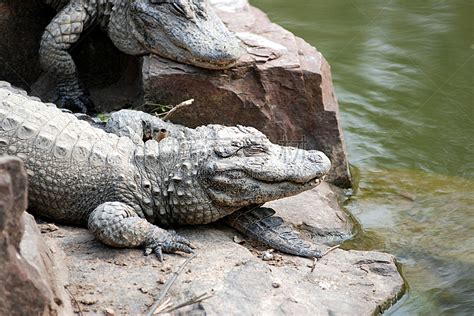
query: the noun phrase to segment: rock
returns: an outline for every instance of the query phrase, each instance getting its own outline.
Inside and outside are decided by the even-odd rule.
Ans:
[[[21,254],[30,265],[36,272],[47,286],[48,290],[51,294],[49,297],[49,309],[54,313],[68,315],[72,314],[73,310],[70,301],[70,297],[65,290],[66,280],[68,279],[66,266],[64,264],[63,254],[61,249],[47,246],[33,216],[26,212],[22,214],[22,219],[25,224],[25,231],[20,244]],[[52,225],[55,229],[50,232],[54,232],[58,230],[57,225]],[[59,239],[60,235],[56,234],[56,235]]]
[[[242,239],[238,236],[234,236],[233,239],[233,241],[239,244],[241,244],[245,243],[245,240]]]
[[[20,159],[16,158],[0,158],[0,281],[0,315],[33,315],[52,314],[68,311],[69,298],[68,298],[56,288],[50,287],[50,282],[53,278],[52,273],[51,253],[44,243],[34,221],[31,216],[24,213],[27,206],[27,176]],[[27,254],[22,250],[27,249]]]
[[[193,226],[178,229],[179,233],[188,238],[196,247],[197,255],[188,265],[171,288],[168,296],[174,304],[206,293],[214,295],[199,304],[200,312],[215,315],[226,314],[249,315],[265,313],[271,315],[329,315],[369,315],[384,310],[403,293],[404,283],[396,267],[394,257],[388,254],[374,252],[334,250],[318,261],[270,252],[275,260],[264,261],[259,257],[260,253],[248,242],[241,244],[234,242],[235,230],[218,223],[213,225]],[[55,238],[55,232],[43,234],[48,244],[53,247],[60,247],[66,255],[65,260],[69,274],[69,289],[84,310],[88,307],[86,303],[92,295],[95,301],[94,309],[101,311],[112,308],[118,314],[143,314],[151,306],[166,282],[185,260],[187,255],[165,255],[166,261],[161,265],[154,256],[144,256],[142,249],[114,249],[99,243],[86,229],[58,225],[64,238]],[[311,209],[315,219],[320,217],[319,213],[330,212],[335,219],[336,196],[328,185],[318,191],[310,192],[319,207]],[[285,201],[277,214],[291,221],[292,211],[302,201],[296,196]],[[322,231],[333,231],[342,224],[325,222],[327,227],[318,226]],[[305,215],[300,215],[293,224],[296,228]],[[112,263],[118,261],[128,264],[119,266]]]
[[[20,159],[12,157],[0,157],[0,213],[0,228],[2,233],[1,237],[2,244],[6,244],[18,251],[20,242],[24,231],[24,226],[20,219],[27,206],[27,177],[22,163]],[[2,251],[6,251],[8,248],[2,248]]]
[[[350,187],[351,183],[342,132],[338,117],[338,105],[334,92],[329,64],[315,48],[281,27],[270,22],[266,15],[259,10],[248,5],[248,1],[211,0],[220,16],[230,29],[237,33],[243,44],[244,54],[236,66],[226,71],[213,71],[180,64],[154,56],[148,56],[143,58],[143,84],[145,101],[155,104],[176,104],[189,99],[195,100],[191,105],[181,107],[167,117],[173,122],[192,127],[212,123],[231,125],[239,124],[253,126],[268,135],[273,142],[324,151],[331,159],[334,164],[328,181],[342,187]]]
[[[21,218],[27,206],[26,173],[21,160],[17,158],[3,157],[0,161],[0,274],[0,315],[34,315],[52,312],[57,306],[53,299],[53,295],[43,275],[26,261],[20,252],[20,244],[24,229],[24,223]],[[31,249],[31,254],[35,251]]]
[[[274,257],[272,253],[273,252],[268,250],[263,252],[262,251],[261,257],[263,261],[270,261],[274,259]]]

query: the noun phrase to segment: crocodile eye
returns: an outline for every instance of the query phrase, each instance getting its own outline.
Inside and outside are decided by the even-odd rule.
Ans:
[[[265,146],[261,145],[253,145],[243,148],[245,154],[250,156],[255,155],[261,154],[267,152],[267,148]]]
[[[233,156],[238,153],[238,151],[241,149],[231,146],[224,146],[215,149],[215,154],[219,157],[224,158],[228,158]]]

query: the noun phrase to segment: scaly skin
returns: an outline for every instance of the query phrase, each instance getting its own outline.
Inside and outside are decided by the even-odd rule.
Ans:
[[[184,63],[211,69],[227,69],[236,62],[240,54],[239,42],[209,7],[207,0],[43,0],[59,12],[46,28],[41,40],[40,51],[40,61],[44,70],[53,74],[57,79],[57,105],[74,111],[85,113],[89,110],[93,110],[93,105],[79,81],[75,64],[69,52],[84,32],[92,26],[98,24],[108,35],[117,48],[126,53],[133,55],[154,54]]]
[[[94,127],[72,115],[33,99],[5,84],[0,83],[0,155],[12,155],[23,159],[29,178],[29,206],[38,214],[60,222],[74,224],[87,224],[91,232],[101,241],[115,247],[145,247],[147,253],[154,251],[161,260],[162,252],[192,251],[188,241],[172,232],[159,228],[179,224],[203,224],[215,221],[246,207],[296,194],[315,187],[329,170],[330,162],[323,153],[279,146],[271,143],[266,137],[255,129],[241,126],[231,127],[212,125],[191,129],[169,123],[142,112],[123,110],[112,115],[106,127],[108,132]]]

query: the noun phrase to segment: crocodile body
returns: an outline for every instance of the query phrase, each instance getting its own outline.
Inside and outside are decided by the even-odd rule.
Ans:
[[[211,69],[223,69],[232,66],[240,56],[239,42],[210,8],[207,0],[44,0],[45,3],[56,9],[58,13],[46,28],[40,44],[40,62],[45,71],[53,74],[57,79],[57,96],[54,102],[75,112],[85,112],[93,110],[93,106],[79,80],[75,64],[69,52],[88,29],[97,26],[104,30],[117,48],[127,54],[135,55],[154,54],[180,62]]]
[[[242,126],[232,127],[209,125],[192,129],[166,122],[143,112],[123,110],[113,114],[107,124],[106,131],[94,127],[55,107],[49,106],[0,81],[0,155],[11,155],[23,159],[29,178],[29,206],[35,213],[62,223],[85,225],[100,241],[115,247],[144,247],[149,252],[153,251],[161,258],[161,252],[192,251],[188,240],[162,228],[184,224],[205,224],[224,218],[233,226],[243,231],[254,230],[257,236],[287,252],[308,257],[317,256],[318,252],[300,244],[266,212],[259,215],[257,206],[269,201],[296,194],[315,187],[330,169],[330,162],[324,153],[274,145],[256,129]],[[279,228],[283,235],[265,237],[268,231]]]

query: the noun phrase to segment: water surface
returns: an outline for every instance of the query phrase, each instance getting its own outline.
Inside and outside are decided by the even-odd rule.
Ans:
[[[353,248],[381,250],[395,254],[403,266],[403,273],[409,285],[409,292],[399,303],[386,313],[396,315],[474,315],[474,59],[474,1],[466,0],[399,1],[361,0],[253,0],[252,3],[267,12],[273,21],[285,27],[318,48],[331,64],[335,86],[341,109],[341,117],[350,161],[356,171],[359,183],[347,207],[361,223],[362,230],[349,245]]]

